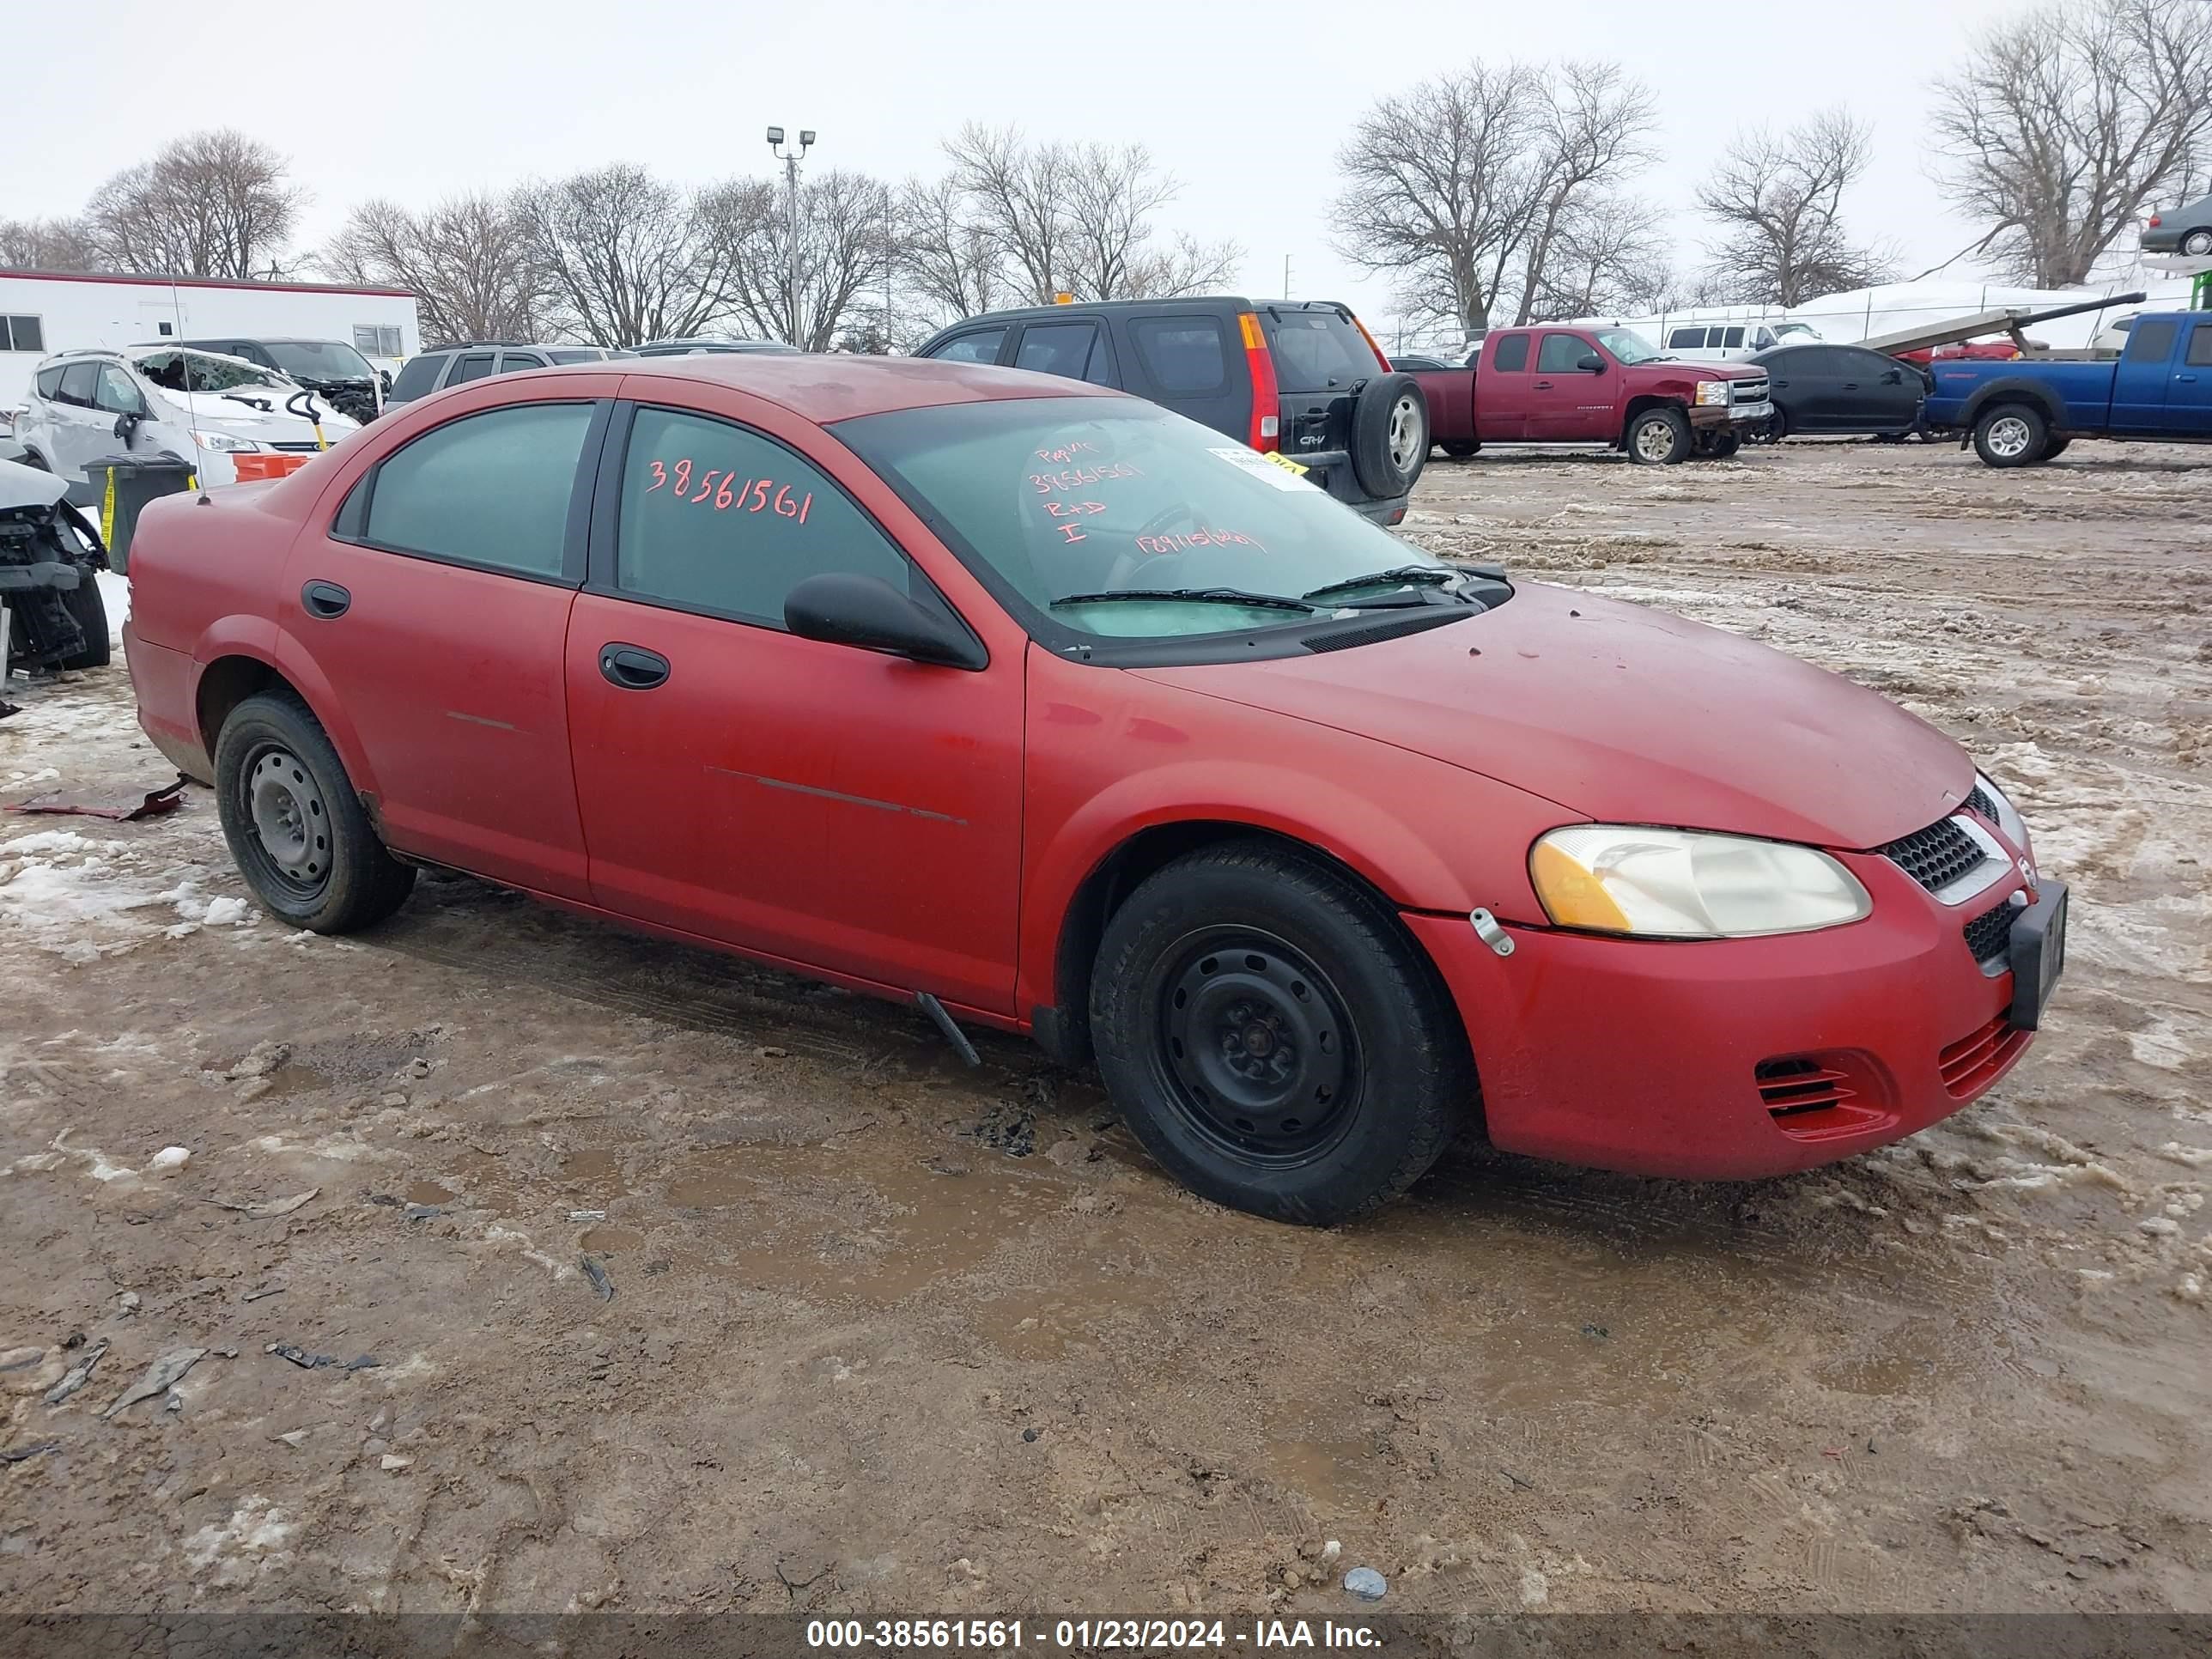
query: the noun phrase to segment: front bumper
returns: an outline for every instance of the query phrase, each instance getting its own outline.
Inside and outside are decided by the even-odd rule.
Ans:
[[[1753,403],[1718,404],[1692,404],[1688,406],[1688,417],[1693,430],[1734,429],[1766,423],[1773,410],[1771,398]]]
[[[1942,907],[1885,858],[1839,854],[1875,899],[1871,915],[1849,927],[1780,938],[1696,942],[1633,941],[1511,925],[1512,956],[1498,957],[1465,919],[1408,915],[1405,921],[1435,960],[1461,1012],[1476,1060],[1488,1136],[1501,1149],[1646,1176],[1745,1180],[1803,1170],[1910,1135],[1960,1110],[2004,1075],[2033,1040],[2006,1018],[2014,1000],[2009,971],[1985,972],[1966,942],[1963,927],[2027,884],[2016,872],[1960,907]],[[1823,1087],[1839,1097],[1833,1107],[1807,1107]],[[1817,1073],[1836,1079],[1833,1085],[1804,1083]]]

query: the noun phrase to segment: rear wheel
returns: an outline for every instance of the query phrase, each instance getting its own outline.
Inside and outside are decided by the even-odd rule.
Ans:
[[[1735,433],[1723,433],[1700,438],[1696,446],[1692,459],[1727,459],[1736,454],[1741,446],[1741,438]]]
[[[1626,447],[1630,459],[1638,464],[1650,465],[1677,464],[1687,459],[1693,447],[1692,429],[1686,416],[1674,405],[1662,405],[1644,410],[1632,419],[1627,430]]]
[[[1457,459],[1468,459],[1478,453],[1481,447],[1480,441],[1468,440],[1442,441],[1440,447],[1447,456]]]
[[[2212,228],[2200,228],[2191,232],[2182,240],[2181,247],[2183,252],[2192,257],[2204,257],[2212,254]]]
[[[219,817],[234,860],[256,896],[272,915],[295,927],[322,933],[343,933],[368,927],[396,911],[412,887],[415,871],[392,859],[377,836],[330,739],[307,706],[289,693],[271,691],[245,699],[226,718],[216,744],[214,771]]]
[[[2049,438],[2045,445],[2044,459],[2053,459],[2064,452],[2072,441],[2070,437],[2061,435],[2053,435]]]
[[[1134,1134],[1168,1170],[1203,1197],[1279,1221],[1327,1226],[1354,1218],[1401,1194],[1435,1163],[1476,1096],[1473,1067],[1458,1018],[1431,967],[1378,899],[1320,861],[1261,843],[1239,843],[1196,854],[1166,866],[1139,886],[1109,921],[1094,969],[1091,1024],[1105,1084]]]
[[[1973,442],[1983,463],[1992,467],[2008,468],[2033,465],[2047,458],[2049,439],[2047,423],[2040,411],[2026,404],[2001,404],[1981,414],[1975,426]]]

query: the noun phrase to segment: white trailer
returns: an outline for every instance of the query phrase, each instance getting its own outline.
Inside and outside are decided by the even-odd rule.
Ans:
[[[33,368],[45,356],[62,350],[229,336],[322,339],[351,344],[376,367],[393,371],[421,348],[416,296],[408,290],[386,288],[179,277],[43,272],[0,268],[0,430],[27,395]]]

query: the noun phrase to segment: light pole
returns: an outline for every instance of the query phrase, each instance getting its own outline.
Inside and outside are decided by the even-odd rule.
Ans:
[[[787,274],[788,311],[787,343],[796,347],[799,345],[799,283],[798,180],[799,164],[817,137],[815,130],[799,130],[798,148],[787,150],[782,148],[786,133],[781,126],[769,126],[765,133],[773,154],[786,165],[787,188]]]

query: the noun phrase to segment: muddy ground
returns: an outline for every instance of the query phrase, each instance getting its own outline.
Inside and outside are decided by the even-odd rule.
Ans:
[[[1390,1576],[1389,1609],[2212,1609],[2212,1218],[2203,1210],[2212,1131],[2212,453],[2085,445],[2040,471],[1996,474],[1950,447],[1813,445],[1655,472],[1607,458],[1502,452],[1431,467],[1407,532],[1420,542],[1741,629],[1894,696],[1972,747],[2028,812],[2044,863],[2075,885],[2070,968],[2037,1048],[1995,1093],[1935,1131],[1829,1170],[1749,1188],[1644,1182],[1464,1149],[1378,1221],[1330,1234],[1268,1225],[1184,1196],[1138,1153],[1096,1085],[1000,1039],[967,1072],[913,1014],[577,922],[465,879],[429,878],[392,924],[345,943],[286,932],[247,906],[203,791],[167,819],[0,819],[0,1605],[20,1610],[208,1607],[1100,1612],[1350,1610],[1334,1574],[1359,1563]],[[136,734],[121,665],[39,690],[0,728],[0,800],[67,789],[127,798],[168,776]],[[109,1410],[163,1355],[208,1349],[169,1390]],[[56,1407],[41,1401],[104,1344],[88,1382]]]

